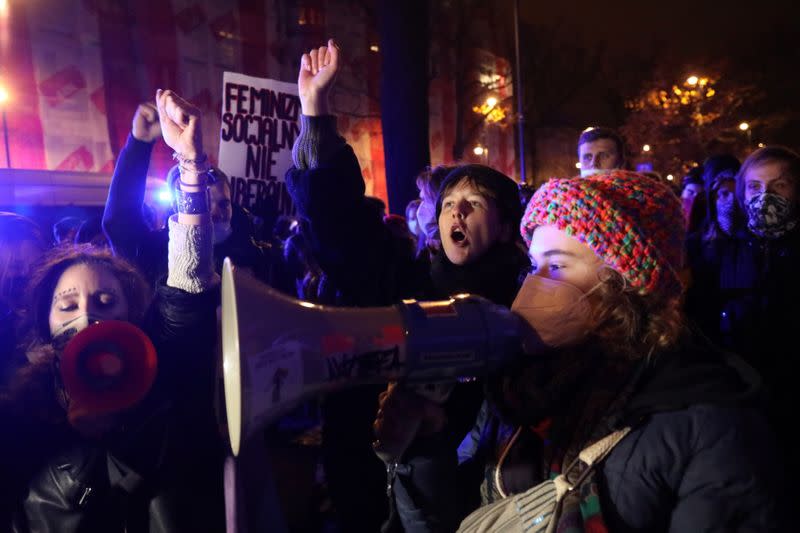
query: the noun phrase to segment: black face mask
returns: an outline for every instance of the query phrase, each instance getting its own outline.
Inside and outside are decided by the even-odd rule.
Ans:
[[[748,218],[748,227],[750,231],[759,237],[767,239],[779,238],[796,227],[798,220],[797,214],[791,202],[782,196],[771,193],[762,193],[752,197],[748,202],[746,207]]]

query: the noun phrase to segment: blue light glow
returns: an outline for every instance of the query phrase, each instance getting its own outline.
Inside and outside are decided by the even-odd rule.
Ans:
[[[172,195],[170,189],[167,187],[160,189],[157,194],[157,198],[160,202],[164,203],[168,203],[172,202]]]

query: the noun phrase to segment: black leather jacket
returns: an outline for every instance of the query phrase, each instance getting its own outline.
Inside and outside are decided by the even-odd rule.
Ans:
[[[73,433],[62,440],[57,452],[48,456],[28,485],[28,491],[14,513],[12,530],[16,533],[150,532],[157,533],[225,531],[222,472],[223,448],[214,413],[215,360],[214,353],[216,331],[215,316],[218,290],[193,295],[161,284],[144,329],[155,343],[159,356],[159,371],[156,383],[146,399],[126,421],[125,427],[102,442],[90,442]]]

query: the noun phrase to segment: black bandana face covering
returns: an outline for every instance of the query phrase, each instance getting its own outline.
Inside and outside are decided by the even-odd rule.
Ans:
[[[747,203],[748,227],[754,235],[768,239],[775,239],[794,229],[797,224],[797,216],[792,203],[781,195],[770,193],[762,193],[752,197]]]

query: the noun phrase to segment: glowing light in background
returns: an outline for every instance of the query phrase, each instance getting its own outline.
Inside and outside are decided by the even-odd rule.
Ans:
[[[5,103],[10,99],[10,95],[7,89],[1,84],[0,85],[0,105]]]
[[[171,203],[173,199],[171,191],[168,187],[164,187],[157,192],[156,196],[159,201],[163,203]]]
[[[644,146],[643,144],[642,150],[645,152],[649,152],[651,150],[651,146],[649,144],[645,144]]]
[[[474,154],[479,156],[484,155],[487,151],[483,146],[479,145],[478,145],[474,147],[473,152]]]
[[[697,76],[691,75],[693,76],[688,77],[686,81],[688,85],[693,86],[697,85],[699,79]]]
[[[378,52],[379,50],[379,46],[376,44],[374,44],[370,46],[370,51],[374,52]]]
[[[581,168],[581,164],[580,162],[576,162],[575,165],[576,168],[579,169]]]
[[[668,174],[666,177],[666,178],[668,181],[672,181],[674,180],[674,176],[672,174]]]
[[[738,127],[741,131],[745,131],[749,129],[749,124],[746,122],[741,122]]]
[[[486,122],[493,123],[500,122],[506,117],[506,113],[502,106],[498,105],[500,103],[495,96],[490,96],[479,106],[473,106],[473,112],[486,116]]]

